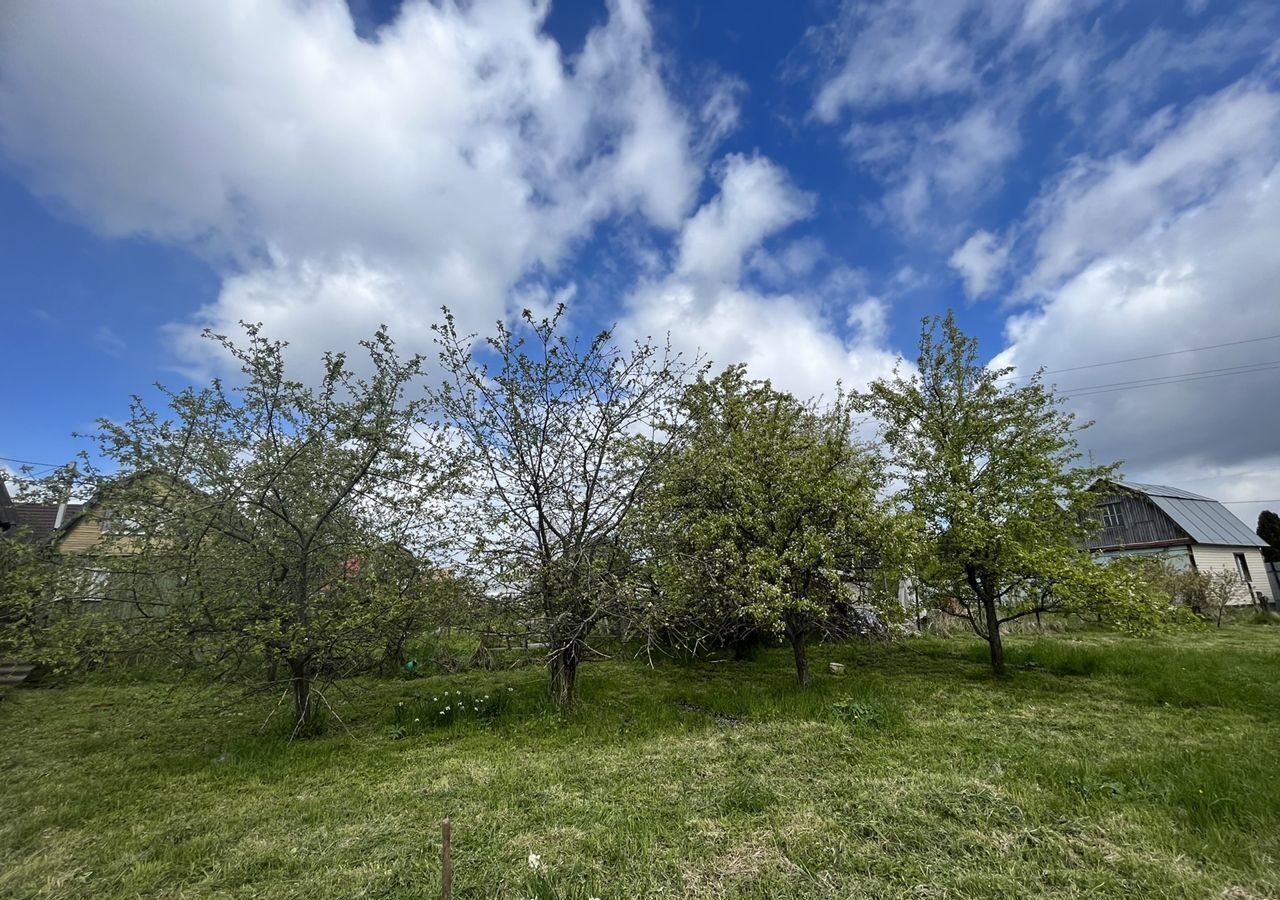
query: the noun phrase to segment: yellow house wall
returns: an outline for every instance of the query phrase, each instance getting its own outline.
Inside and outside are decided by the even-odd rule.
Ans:
[[[58,539],[57,546],[60,552],[69,554],[82,553],[94,547],[102,538],[100,521],[96,513],[90,512],[76,520]]]
[[[1257,548],[1245,547],[1227,547],[1195,545],[1193,551],[1196,566],[1199,570],[1207,572],[1221,572],[1234,575],[1239,573],[1234,554],[1239,553],[1244,555],[1250,573],[1252,592],[1243,585],[1237,591],[1236,604],[1243,605],[1255,603],[1252,591],[1260,592],[1273,601],[1264,563],[1260,552]]]

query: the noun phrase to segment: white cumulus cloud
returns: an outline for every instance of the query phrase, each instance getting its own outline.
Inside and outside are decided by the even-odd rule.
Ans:
[[[1027,372],[1044,365],[1080,415],[1097,422],[1084,441],[1101,461],[1126,460],[1125,471],[1136,480],[1167,482],[1229,501],[1280,499],[1280,453],[1276,448],[1277,425],[1267,410],[1280,366],[1280,308],[1274,291],[1280,276],[1280,95],[1247,80],[1170,117],[1162,116],[1146,151],[1078,162],[1068,177],[1049,188],[1032,215],[1033,251],[1024,280],[1037,302],[1007,321],[1008,349],[997,359]],[[1233,509],[1249,523],[1260,507],[1242,503]],[[1065,371],[1059,370],[1145,356],[1131,363]],[[1231,345],[1188,353],[1174,352],[1220,344]]]
[[[260,320],[307,351],[347,345],[384,321],[411,339],[423,333],[442,303],[455,308],[468,328],[500,317],[510,288],[531,271],[553,271],[577,242],[608,217],[634,215],[661,229],[680,228],[696,198],[710,144],[736,123],[734,85],[715,85],[703,110],[689,114],[666,91],[644,4],[636,0],[617,0],[571,59],[543,30],[547,4],[522,0],[482,0],[466,4],[411,2],[371,41],[360,40],[342,0],[210,0],[142,5],[116,0],[91,3],[18,1],[6,7],[0,41],[0,146],[31,186],[106,236],[140,236],[200,249],[227,274],[222,293],[194,322],[228,330],[239,319]],[[178,345],[189,348],[191,320],[175,312]]]
[[[719,169],[719,191],[688,219],[682,228],[677,258],[669,273],[642,284],[629,298],[620,331],[626,336],[670,337],[674,346],[691,358],[700,355],[717,368],[744,361],[753,377],[769,378],[780,388],[804,398],[832,395],[837,381],[857,388],[892,370],[897,356],[885,347],[886,309],[881,299],[842,292],[836,297],[823,296],[822,290],[764,292],[742,283],[744,261],[760,255],[763,243],[812,213],[812,198],[795,188],[782,170],[767,158],[732,156]],[[792,243],[778,255],[780,268],[793,253],[810,257],[819,252],[810,245]],[[843,303],[845,330],[833,313]]]
[[[979,230],[954,251],[949,260],[951,267],[961,274],[967,294],[972,298],[980,297],[989,290],[1000,276],[1008,260],[1009,250],[996,236],[985,230]]]

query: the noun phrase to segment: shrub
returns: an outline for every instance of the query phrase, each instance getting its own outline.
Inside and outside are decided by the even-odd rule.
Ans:
[[[830,709],[831,717],[837,721],[853,729],[877,731],[886,730],[901,723],[901,713],[897,709],[876,701],[866,698],[845,697],[834,704]]]

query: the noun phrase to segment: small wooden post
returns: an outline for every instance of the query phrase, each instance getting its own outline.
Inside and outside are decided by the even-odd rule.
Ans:
[[[442,900],[452,900],[452,879],[453,873],[451,855],[451,821],[447,818],[441,822],[442,836]]]

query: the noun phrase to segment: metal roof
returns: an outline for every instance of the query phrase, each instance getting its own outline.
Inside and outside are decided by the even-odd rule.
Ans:
[[[26,528],[28,539],[34,543],[46,544],[55,536],[54,524],[57,516],[58,504],[16,503],[12,505],[16,513],[17,525]],[[65,512],[63,527],[81,510],[82,504],[69,503]]]
[[[1123,481],[1115,484],[1144,494],[1190,536],[1196,543],[1210,545],[1259,547],[1267,546],[1257,535],[1218,501],[1174,487]]]
[[[1215,502],[1211,498],[1178,488],[1164,485],[1126,481],[1119,482],[1119,484],[1139,491],[1149,496],[1158,496],[1189,500]]]

